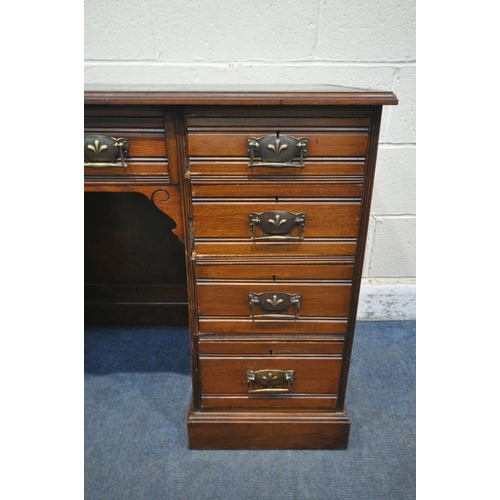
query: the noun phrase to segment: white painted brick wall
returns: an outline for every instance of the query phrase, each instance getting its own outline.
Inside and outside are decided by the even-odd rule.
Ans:
[[[410,319],[415,317],[415,263],[416,94],[415,0],[353,0],[256,0],[252,2],[237,0],[85,0],[85,82],[94,84],[125,83],[207,84],[260,83],[334,84],[394,91],[399,99],[399,105],[384,108],[379,151],[359,311],[360,319]]]

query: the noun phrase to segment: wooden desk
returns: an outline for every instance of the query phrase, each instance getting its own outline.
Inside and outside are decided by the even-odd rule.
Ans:
[[[221,449],[309,448],[332,449],[347,447],[350,421],[344,406],[376,160],[382,106],[398,104],[395,94],[329,86],[305,87],[271,87],[111,88],[88,89],[85,94],[86,288],[88,322],[114,322],[113,314],[126,323],[182,323],[188,316],[191,339],[193,395],[188,421],[190,448]]]

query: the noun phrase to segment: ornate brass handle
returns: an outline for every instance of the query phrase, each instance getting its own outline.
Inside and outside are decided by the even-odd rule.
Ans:
[[[249,213],[249,228],[252,233],[251,240],[299,240],[303,239],[302,233],[305,231],[306,213],[301,213],[295,214],[291,212],[283,211],[272,211],[260,213]],[[289,236],[297,225],[299,229],[299,233],[298,237]],[[256,237],[256,227],[259,227],[263,234],[261,237]]]
[[[262,311],[262,316],[271,317],[273,316],[298,318],[298,314],[301,304],[302,294],[291,294],[284,292],[264,292],[259,294],[253,293],[248,293],[248,304],[251,311],[251,318],[255,318],[255,306],[257,305]],[[294,308],[294,315],[292,316],[286,314],[288,309],[293,306]]]
[[[247,138],[247,144],[248,148],[247,151],[250,161],[247,167],[262,167],[285,168],[289,167],[300,168],[305,168],[303,160],[307,156],[308,138],[296,138],[285,135],[281,135],[278,131],[275,136],[265,136],[258,138]],[[255,153],[261,158],[262,163],[254,163]],[[293,164],[293,159],[298,154],[300,154],[299,164]]]
[[[292,390],[291,386],[294,381],[294,370],[288,370],[284,371],[278,370],[261,370],[257,371],[246,371],[246,377],[249,388],[248,393],[263,393],[267,394],[272,393],[278,393],[291,392]],[[253,389],[253,384],[257,385],[257,389]],[[282,387],[285,385],[286,383],[286,387]]]
[[[127,168],[124,158],[129,156],[129,148],[128,139],[122,138],[115,138],[102,135],[84,135],[84,167],[98,168],[109,167],[118,167]],[[120,156],[121,164],[115,162]]]

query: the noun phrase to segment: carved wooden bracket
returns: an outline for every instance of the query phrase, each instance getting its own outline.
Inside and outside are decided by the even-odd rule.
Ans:
[[[183,219],[182,204],[180,190],[178,186],[168,186],[168,187],[157,189],[151,194],[150,198],[159,209],[174,220],[176,224],[176,228],[171,231],[178,237],[181,242],[185,244]]]
[[[93,181],[85,184],[85,191],[90,192],[137,192],[143,194],[154,203],[157,208],[174,220],[176,226],[172,231],[184,245],[185,243],[182,203],[182,200],[179,186],[169,185],[161,186],[135,183],[116,185],[109,184],[104,180],[100,182],[93,179]]]

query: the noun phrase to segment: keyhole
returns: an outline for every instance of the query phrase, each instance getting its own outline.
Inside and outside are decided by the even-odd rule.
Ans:
[[[273,351],[271,349],[269,352],[270,357],[271,356],[273,355]]]
[[[278,130],[276,133],[277,138],[279,139],[280,132]]]
[[[276,281],[276,277],[274,274],[272,277],[272,281],[275,282]]]
[[[279,201],[279,197],[277,196],[275,196],[275,202],[278,203]]]

